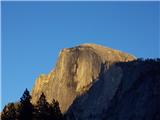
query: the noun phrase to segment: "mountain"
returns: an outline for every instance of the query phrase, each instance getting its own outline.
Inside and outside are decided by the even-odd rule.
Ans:
[[[98,45],[94,44],[84,44],[71,48],[64,49],[60,52],[58,60],[55,68],[47,75],[40,75],[37,79],[32,91],[32,102],[35,104],[43,91],[46,96],[48,102],[51,102],[53,98],[57,99],[59,101],[62,112],[66,112],[76,97],[77,97],[83,94],[90,89],[95,82],[99,81],[101,73],[103,72],[102,68],[109,69],[115,62],[124,61],[130,61],[135,59],[135,57],[126,53],[125,53]],[[112,77],[112,79],[117,81],[115,86],[118,86],[119,81],[122,75],[121,74],[121,69],[118,67],[113,67],[113,71],[112,69],[109,73],[114,75],[108,75],[109,79]]]
[[[98,45],[94,44],[81,44],[83,45],[76,46],[72,48],[68,48],[64,49],[60,52],[58,60],[55,68],[47,75],[40,75],[37,79],[32,91],[32,102],[34,105],[43,91],[48,102],[51,102],[53,98],[59,101],[60,107],[63,113],[66,120],[160,120],[160,66],[160,59],[150,59],[144,60],[135,58],[134,56],[120,51]]]
[[[100,75],[100,80],[97,81],[87,92],[80,96],[76,98],[66,113],[67,120],[160,120],[160,59],[155,60],[151,59],[143,60],[140,59],[127,62],[118,62]],[[114,69],[116,65],[117,69]]]
[[[109,107],[105,112],[104,120],[160,120],[160,59],[154,59],[156,60],[150,59],[146,59],[148,60],[137,60],[126,63],[121,62],[116,64],[119,66],[123,69],[123,73],[124,73],[122,78],[121,83],[118,88],[114,97],[113,97]]]

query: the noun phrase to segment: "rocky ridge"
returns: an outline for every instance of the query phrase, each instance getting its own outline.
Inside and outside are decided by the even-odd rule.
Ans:
[[[126,62],[118,62],[113,65],[107,70],[103,70],[100,78],[97,82],[93,84],[91,88],[84,94],[75,99],[73,103],[68,110],[65,115],[66,115],[67,120],[160,120],[160,82],[160,59],[149,59],[145,60],[137,59],[137,60]]]
[[[98,114],[105,109],[101,103],[108,101],[112,99],[120,83],[123,73],[122,68],[114,64],[117,62],[124,62],[131,61],[135,59],[135,57],[129,54],[120,51],[94,44],[83,44],[75,47],[63,49],[60,53],[56,66],[48,75],[42,75],[37,79],[32,91],[32,103],[36,103],[42,91],[46,96],[48,102],[51,102],[53,98],[57,99],[59,101],[62,112],[66,112],[73,103],[74,100],[81,96],[85,96],[78,103],[83,106],[87,106],[87,110],[82,118],[85,118],[88,113],[92,108],[96,110],[90,112],[95,112],[95,114]],[[100,109],[96,109],[100,104]],[[94,97],[99,98],[95,100]],[[83,111],[82,107],[81,110],[79,111]],[[102,96],[107,96],[105,98]]]

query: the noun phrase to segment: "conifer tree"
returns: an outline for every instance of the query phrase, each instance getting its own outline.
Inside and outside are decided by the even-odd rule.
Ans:
[[[21,98],[20,98],[19,113],[19,120],[32,120],[33,114],[33,106],[30,101],[31,99],[31,97],[29,91],[26,89],[23,94]]]
[[[37,102],[37,111],[36,116],[38,117],[35,117],[39,120],[49,120],[49,113],[50,115],[49,110],[49,104],[46,100],[46,98],[44,94],[45,93],[42,93],[38,101]]]
[[[42,93],[37,103],[37,107],[36,108],[37,112],[35,113],[36,117],[37,115],[36,120],[62,120],[62,115],[60,110],[58,101],[55,101],[54,98],[51,104],[50,104],[46,101],[46,97],[45,97],[44,93]]]
[[[52,120],[62,120],[62,115],[59,105],[58,101],[57,101],[54,99],[53,99],[51,104],[50,105],[50,112]]]
[[[5,106],[2,112],[1,116],[1,120],[16,120],[17,116],[16,115],[16,110],[14,104],[15,103],[10,103],[6,106]]]

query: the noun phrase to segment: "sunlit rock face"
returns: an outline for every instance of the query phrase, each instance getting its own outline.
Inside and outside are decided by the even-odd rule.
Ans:
[[[123,73],[121,67],[114,65],[114,63],[120,61],[124,62],[131,61],[135,59],[135,57],[126,53],[125,53],[98,45],[94,44],[83,44],[75,47],[63,49],[60,53],[56,66],[48,75],[41,75],[36,81],[32,91],[32,103],[36,103],[42,91],[46,96],[49,103],[54,98],[59,101],[60,107],[63,112],[67,111],[75,99],[79,97],[84,95],[83,99],[81,100],[79,104],[84,106],[85,105],[87,106],[85,111],[84,116],[92,109],[95,109],[94,111],[91,111],[97,114],[104,109],[102,103],[106,102],[111,100],[114,95],[116,90],[120,83]],[[89,97],[85,94],[88,90],[92,91],[88,93]],[[90,100],[96,96],[98,100]],[[100,105],[100,109],[96,109],[95,108]],[[102,96],[108,96],[105,98]]]

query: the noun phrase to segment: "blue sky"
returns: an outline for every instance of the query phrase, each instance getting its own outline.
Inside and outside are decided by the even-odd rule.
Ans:
[[[2,66],[2,107],[9,102],[14,102],[20,98],[25,88],[31,89],[33,86],[36,78],[43,73],[47,74],[49,72],[54,68],[60,50],[69,47],[84,43],[94,43],[99,44],[123,51],[135,55],[136,57],[153,58],[160,57],[159,50],[159,24],[158,20],[160,16],[158,2],[2,2]]]

